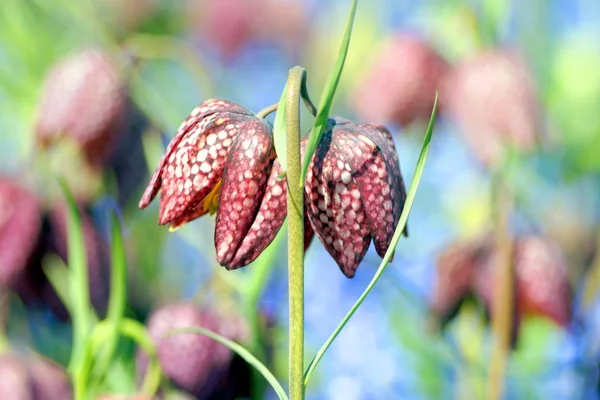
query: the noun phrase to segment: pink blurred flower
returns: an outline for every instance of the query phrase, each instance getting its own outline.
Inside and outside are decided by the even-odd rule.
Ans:
[[[399,34],[389,39],[375,55],[373,60],[366,60],[369,64],[366,74],[351,97],[351,104],[354,109],[361,119],[383,123],[392,122],[405,126],[419,120],[428,120],[431,114],[436,92],[439,88],[441,81],[448,69],[448,63],[430,45],[423,41],[407,34]]]
[[[245,393],[247,388],[235,388],[235,379],[241,379],[240,375],[231,377],[230,370],[233,366],[234,354],[225,346],[203,335],[195,333],[181,333],[165,336],[170,331],[190,327],[199,327],[216,332],[234,341],[242,341],[247,339],[248,332],[244,322],[238,316],[230,316],[226,317],[200,308],[191,303],[178,303],[157,308],[150,316],[147,324],[150,334],[154,340],[157,347],[157,357],[164,373],[177,387],[186,391],[201,399],[208,398],[234,399],[234,393],[240,390]],[[144,353],[139,352],[137,359],[138,377],[143,377],[147,367],[148,359]],[[244,365],[245,369],[237,373],[250,373]]]
[[[0,178],[0,292],[11,286],[22,274],[28,265],[38,244],[38,239],[41,226],[41,204],[36,196],[12,181],[5,178]]]
[[[514,240],[513,265],[515,276],[514,284],[515,292],[513,337],[515,337],[521,320],[528,315],[537,315],[549,318],[561,326],[567,326],[572,318],[572,305],[573,297],[567,274],[567,269],[560,249],[548,239],[538,236],[526,236]],[[442,318],[452,317],[449,313],[470,293],[474,294],[486,307],[488,312],[492,312],[494,299],[494,283],[497,269],[496,256],[493,242],[487,237],[451,246],[438,257],[438,276],[437,283],[431,303],[431,308]]]
[[[31,400],[69,400],[73,398],[70,380],[65,370],[58,365],[42,357],[35,355],[18,354],[10,352],[0,355],[0,399]]]
[[[270,0],[237,0],[201,1],[191,0],[189,11],[189,22],[196,35],[202,38],[226,60],[233,59],[246,44],[256,41],[273,43],[292,51],[300,47],[307,36],[309,31],[308,14],[305,6],[302,2],[294,1]]]
[[[541,133],[538,103],[531,74],[525,61],[516,51],[503,49],[494,49],[481,54],[460,64],[448,75],[442,90],[442,104],[460,124],[465,139],[477,156],[488,166],[496,165],[501,161],[507,148],[512,147],[520,151],[527,151],[534,147]]]
[[[103,163],[113,148],[119,129],[124,121],[127,101],[124,83],[120,68],[108,54],[100,50],[91,49],[67,57],[54,66],[47,76],[42,92],[36,124],[36,133],[38,141],[45,147],[63,137],[68,137],[77,142],[93,165]]]

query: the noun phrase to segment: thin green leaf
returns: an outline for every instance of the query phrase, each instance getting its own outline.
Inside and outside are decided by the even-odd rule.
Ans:
[[[104,338],[103,343],[105,345],[97,356],[97,361],[95,370],[96,380],[95,384],[99,386],[112,361],[119,339],[118,331],[121,319],[124,317],[126,304],[126,288],[127,276],[125,252],[119,222],[114,214],[111,217],[111,236],[112,240],[111,253],[111,278],[110,295],[106,320],[109,324],[110,328],[107,337]]]
[[[158,361],[155,344],[152,338],[144,325],[137,321],[129,318],[123,318],[119,326],[122,334],[129,337],[137,343],[149,357],[149,365],[140,391],[149,396],[154,396],[159,387],[162,375],[161,367]]]
[[[426,158],[428,153],[436,115],[437,107],[437,92],[432,113],[419,157],[416,166],[415,171],[402,213],[395,231],[390,245],[378,269],[367,287],[339,324],[332,334],[319,350],[309,365],[304,375],[304,385],[306,386],[312,373],[323,356],[332,343],[354,314],[371,291],[380,278],[387,266],[395,250],[408,219],[425,165]]]
[[[287,155],[286,146],[287,142],[286,135],[286,109],[287,83],[286,83],[279,102],[273,126],[273,136],[276,153],[283,172],[287,171]]]
[[[73,312],[72,310],[73,306],[70,296],[70,276],[68,267],[60,257],[56,255],[51,254],[43,258],[42,265],[42,269],[52,288],[65,307],[70,316]],[[92,306],[89,310],[92,326],[100,320]]]
[[[42,269],[52,288],[57,295],[59,299],[63,304],[70,315],[73,315],[73,305],[70,296],[70,284],[69,271],[66,265],[60,257],[53,254],[51,254],[43,258],[42,265]]]
[[[243,346],[212,331],[198,327],[189,327],[169,331],[166,336],[176,335],[174,334],[194,333],[201,334],[210,338],[224,345],[241,357],[263,375],[272,387],[278,396],[280,400],[289,400],[283,388],[269,369],[249,351]]]
[[[143,351],[149,356],[149,365],[142,386],[141,392],[149,396],[153,396],[157,391],[159,387],[162,375],[161,368],[157,358],[156,348],[153,340],[146,329],[144,325],[137,321],[129,318],[121,318],[117,326],[117,330],[124,336],[128,337],[138,344]],[[86,379],[94,360],[94,356],[105,342],[113,336],[114,325],[108,320],[103,320],[95,326],[89,337],[85,350],[84,357],[82,363],[82,377]]]
[[[73,196],[64,180],[60,179],[59,182],[65,197],[67,205],[67,240],[68,242],[67,251],[69,270],[70,298],[72,302],[72,312],[71,316],[73,327],[73,348],[69,365],[69,369],[73,372],[78,368],[77,365],[81,359],[87,337],[90,332],[93,319],[90,313],[91,306],[88,282],[88,276],[87,259],[80,213]]]
[[[356,9],[358,0],[353,0],[345,29],[344,34],[336,62],[329,76],[326,84],[321,95],[318,111],[310,135],[307,145],[306,152],[302,168],[300,184],[303,188],[310,162],[323,133],[326,127],[334,96],[339,82],[346,58],[349,46]]]

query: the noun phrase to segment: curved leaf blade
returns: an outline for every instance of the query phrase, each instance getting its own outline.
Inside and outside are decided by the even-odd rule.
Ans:
[[[302,167],[300,184],[303,188],[306,177],[307,170],[314,153],[324,131],[325,131],[334,96],[339,82],[346,58],[348,52],[352,30],[358,0],[353,0],[339,51],[338,56],[321,95],[318,111],[309,138],[306,149],[306,155]]]
[[[236,353],[263,375],[263,376],[272,387],[278,396],[280,400],[289,400],[283,388],[269,369],[249,351],[240,344],[228,339],[217,333],[200,327],[189,327],[169,331],[166,336],[185,333],[197,333],[208,337],[224,345]]]

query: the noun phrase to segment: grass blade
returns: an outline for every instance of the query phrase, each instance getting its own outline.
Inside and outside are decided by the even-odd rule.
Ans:
[[[129,318],[124,317],[120,319],[116,326],[110,321],[106,319],[96,324],[90,335],[86,345],[81,369],[83,378],[87,378],[94,361],[94,356],[98,354],[103,345],[114,336],[118,339],[120,334],[131,339],[148,355],[149,361],[149,365],[142,387],[141,392],[149,396],[153,396],[158,390],[162,376],[161,368],[157,357],[155,344],[144,325],[137,321]],[[94,393],[95,387],[89,393]]]
[[[331,72],[321,95],[318,111],[310,135],[307,145],[305,158],[302,166],[300,184],[303,188],[310,162],[323,133],[326,127],[334,96],[339,82],[346,58],[349,46],[356,9],[358,0],[353,0],[341,44],[337,59]]]
[[[144,325],[137,321],[129,318],[122,318],[119,326],[119,330],[121,334],[130,338],[138,344],[149,357],[149,364],[140,392],[151,397],[155,395],[158,390],[162,376],[161,368],[157,356],[155,344]]]
[[[278,106],[273,125],[273,136],[276,153],[283,172],[287,171],[287,155],[286,120],[285,116],[286,114],[286,106],[285,108],[287,93],[287,84],[285,84]]]
[[[72,305],[71,316],[73,327],[73,347],[69,367],[70,372],[75,371],[82,357],[86,340],[91,328],[92,322],[90,297],[89,293],[87,259],[81,217],[73,196],[68,187],[65,181],[61,179],[59,182],[65,197],[67,205],[67,240],[68,242],[67,255],[69,270],[69,283],[70,291],[69,295]]]
[[[105,345],[97,356],[97,362],[94,375],[96,376],[96,385],[100,384],[112,361],[118,342],[119,337],[118,332],[121,319],[124,317],[126,304],[126,286],[127,280],[126,257],[119,222],[114,213],[111,217],[111,236],[112,240],[111,249],[111,276],[110,295],[106,321],[110,327],[109,331],[103,342]]]
[[[434,124],[436,116],[437,104],[437,93],[432,113],[419,157],[416,166],[415,171],[402,213],[395,231],[390,245],[378,269],[370,282],[364,291],[345,316],[328,339],[319,350],[309,365],[304,375],[304,385],[306,386],[312,373],[327,350],[341,331],[363,302],[380,278],[387,266],[394,252],[408,219],[416,194],[424,168],[430,144]]]
[[[283,388],[269,369],[249,351],[243,346],[212,331],[198,327],[189,327],[170,331],[167,336],[186,333],[197,333],[208,337],[224,345],[236,353],[263,375],[263,376],[272,387],[278,396],[280,400],[289,400]]]

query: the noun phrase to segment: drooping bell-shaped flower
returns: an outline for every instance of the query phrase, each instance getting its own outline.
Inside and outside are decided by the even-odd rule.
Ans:
[[[402,126],[406,126],[416,121],[429,119],[434,102],[437,89],[449,69],[449,65],[435,49],[425,41],[405,33],[401,33],[389,38],[375,54],[364,76],[359,82],[351,99],[351,104],[353,108],[361,118],[380,123],[394,122]]]
[[[572,291],[569,284],[564,258],[559,248],[552,242],[546,238],[538,236],[527,236],[513,239],[511,260],[514,276],[513,320],[511,330],[514,345],[521,320],[530,315],[538,315],[552,320],[561,326],[568,326],[572,317]],[[497,252],[490,237],[483,237],[453,245],[442,253],[438,259],[437,272],[437,283],[430,306],[444,321],[454,316],[450,312],[461,303],[468,294],[473,294],[485,307],[490,315],[494,310],[496,275],[499,267]]]
[[[246,341],[248,332],[245,321],[236,315],[224,316],[215,311],[200,308],[192,303],[184,302],[163,306],[153,311],[148,321],[148,330],[157,348],[157,357],[165,376],[169,378],[174,385],[200,399],[232,399],[249,395],[243,374],[248,376],[250,372],[245,363],[243,371],[239,369],[237,358],[230,349],[205,336],[194,333],[181,333],[170,336],[165,336],[169,331],[187,328],[203,328],[217,332],[231,340]],[[137,373],[140,378],[145,375],[148,361],[146,354],[139,352],[137,356]],[[234,367],[238,368],[236,376],[231,376]]]
[[[0,397],[1,399],[38,400],[69,400],[73,399],[70,379],[66,372],[63,368],[49,360],[34,354],[17,352],[12,349],[0,355]]]
[[[106,52],[96,49],[90,49],[67,57],[55,65],[46,77],[40,101],[35,130],[38,142],[44,146],[49,145],[63,137],[69,137],[80,146],[89,161],[94,164],[104,163],[115,145],[115,140],[125,119],[127,96],[123,75],[119,66]]]
[[[478,248],[479,243],[475,243],[468,241],[451,244],[438,255],[436,261],[436,281],[434,287],[432,298],[430,300],[430,307],[435,314],[441,321],[442,325],[446,323],[456,315],[460,306],[471,290],[473,277],[481,257],[482,249]]]
[[[495,49],[481,54],[456,66],[452,72],[447,75],[441,90],[441,103],[461,126],[464,138],[476,156],[486,165],[494,166],[501,162],[507,150],[529,151],[535,147],[541,136],[540,108],[531,71],[522,55],[513,50],[503,49]]]
[[[0,178],[0,292],[4,291],[14,283],[25,271],[28,264],[37,245],[39,233],[41,226],[41,203],[35,195],[20,187],[14,182],[5,178]]]
[[[161,198],[159,223],[176,227],[216,209],[217,214],[215,236],[217,262],[231,270],[249,264],[271,243],[285,220],[287,208],[286,182],[274,151],[271,127],[267,122],[256,117],[247,109],[223,100],[210,100],[199,105],[182,125],[172,141],[140,202],[140,208],[146,207],[160,190]],[[324,134],[310,165],[305,186],[305,245],[308,245],[314,231],[346,276],[352,277],[363,258],[373,237],[378,255],[383,257],[389,245],[406,197],[398,160],[390,133],[383,126],[361,125],[339,119],[331,120],[330,127]]]
[[[307,213],[315,233],[347,277],[352,277],[373,239],[377,253],[383,258],[389,246],[406,198],[406,193],[400,171],[399,162],[391,135],[387,129],[378,125],[356,124],[346,120],[333,120],[333,127],[324,134],[312,160],[307,175],[305,190],[305,197]]]

